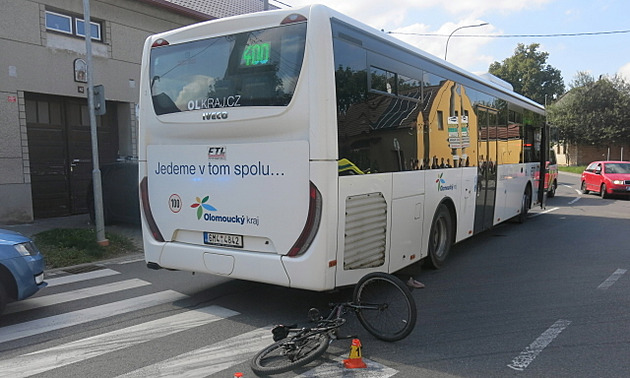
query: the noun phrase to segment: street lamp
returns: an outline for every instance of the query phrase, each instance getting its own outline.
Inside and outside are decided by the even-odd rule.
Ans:
[[[449,42],[454,33],[462,29],[467,28],[479,27],[484,26],[490,24],[486,22],[484,23],[472,25],[467,25],[459,27],[453,30],[450,34],[448,38],[446,44],[444,61],[445,60],[447,59],[448,45]]]

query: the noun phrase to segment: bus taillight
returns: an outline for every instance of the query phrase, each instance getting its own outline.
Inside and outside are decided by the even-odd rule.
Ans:
[[[164,242],[164,239],[153,217],[149,202],[148,193],[148,182],[147,177],[144,177],[140,184],[140,188],[141,202],[145,218],[147,222],[152,235],[155,240],[159,242]]]
[[[292,257],[298,256],[304,253],[309,247],[318,231],[321,218],[322,208],[322,198],[321,194],[315,185],[310,181],[309,209],[305,225],[299,237],[296,242],[290,250],[287,256]]]
[[[299,22],[307,21],[307,18],[302,15],[298,14],[291,14],[283,19],[281,23],[281,25]]]
[[[160,38],[155,41],[154,42],[151,47],[153,48],[156,47],[164,46],[169,45],[169,42],[166,40],[162,38]]]

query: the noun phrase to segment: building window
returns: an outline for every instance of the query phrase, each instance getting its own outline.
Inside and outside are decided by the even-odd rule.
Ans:
[[[437,114],[437,124],[438,130],[444,130],[444,120],[443,111],[439,111],[438,109]]]
[[[59,12],[46,11],[46,26],[47,30],[63,33],[79,37],[85,37],[85,23],[83,19],[79,17],[71,15],[58,13]],[[91,39],[99,41],[102,41],[102,23],[100,22],[91,20]]]
[[[47,29],[56,31],[68,34],[73,34],[72,30],[72,17],[52,12],[46,11],[46,27]]]
[[[99,23],[91,21],[91,38],[95,40],[101,40],[101,26]],[[85,23],[83,19],[78,19],[78,17],[75,21],[75,25],[76,35],[80,36],[85,37]]]

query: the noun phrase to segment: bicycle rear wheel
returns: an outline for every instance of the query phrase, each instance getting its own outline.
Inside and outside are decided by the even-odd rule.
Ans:
[[[267,347],[259,352],[251,361],[251,368],[254,373],[258,375],[269,375],[278,374],[290,371],[313,361],[322,355],[328,347],[330,339],[329,333],[314,333],[304,336],[296,336],[281,340]]]
[[[398,341],[408,336],[413,330],[416,324],[417,312],[415,302],[409,290],[401,280],[389,274],[377,272],[366,275],[358,282],[354,289],[353,298],[354,303],[359,306],[357,310],[357,316],[360,322],[367,331],[379,339],[386,341]]]

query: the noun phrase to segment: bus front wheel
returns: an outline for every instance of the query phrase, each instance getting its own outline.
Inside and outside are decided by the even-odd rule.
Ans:
[[[450,213],[446,205],[440,204],[437,209],[433,219],[429,236],[428,251],[428,255],[425,264],[432,268],[437,269],[443,265],[451,248],[453,237],[453,221]]]

